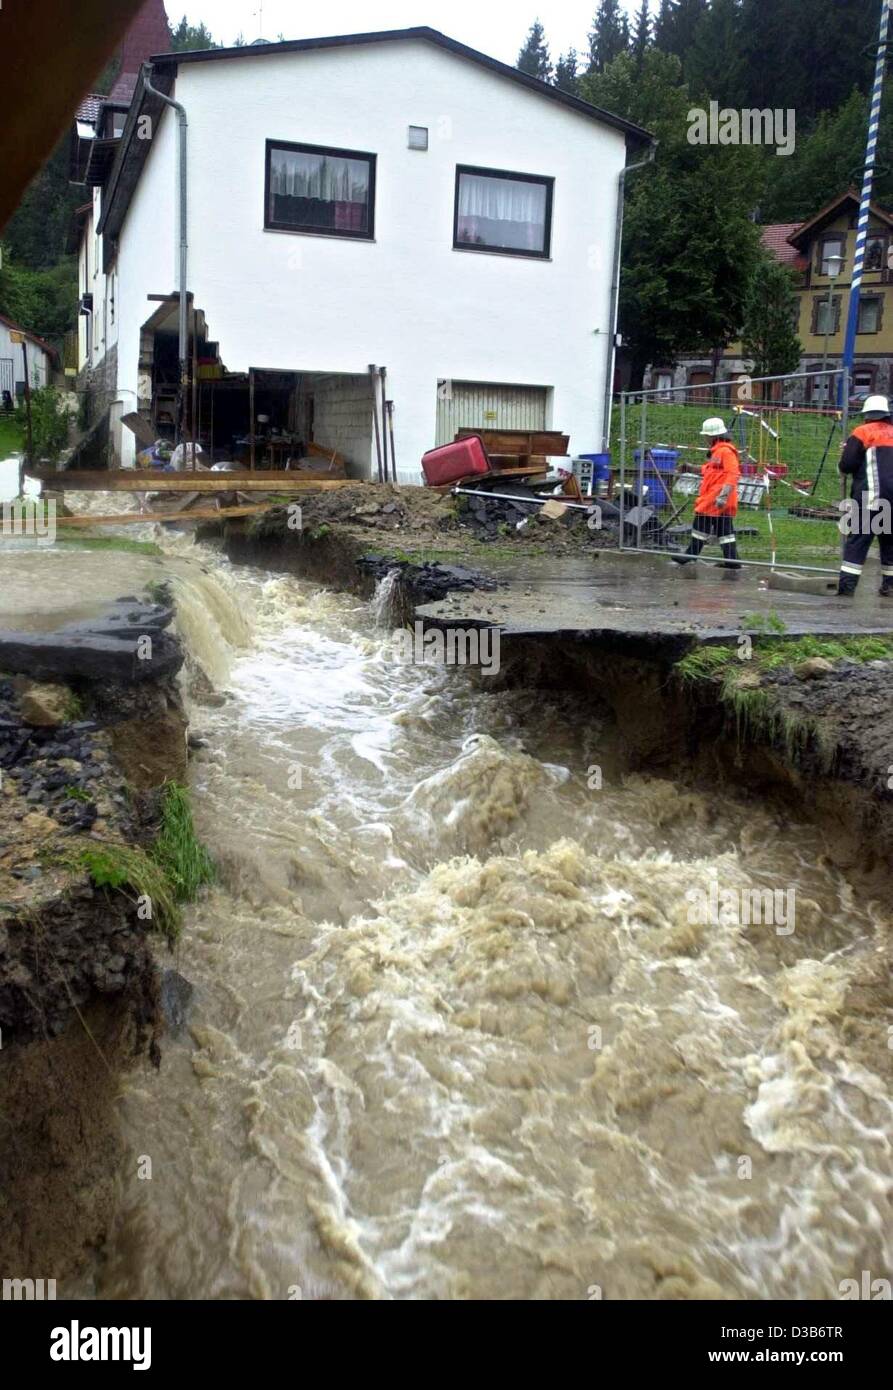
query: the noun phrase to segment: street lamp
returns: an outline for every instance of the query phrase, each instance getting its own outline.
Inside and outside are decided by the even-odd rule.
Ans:
[[[822,368],[822,385],[823,399],[830,403],[831,395],[827,376],[829,349],[829,340],[833,309],[833,295],[835,283],[843,263],[843,256],[838,253],[833,253],[825,258],[829,280],[829,287],[825,310],[825,319],[824,350]]]

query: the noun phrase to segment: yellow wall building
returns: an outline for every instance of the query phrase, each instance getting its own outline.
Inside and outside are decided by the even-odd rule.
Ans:
[[[827,353],[829,370],[841,367],[849,308],[859,209],[859,196],[851,189],[803,224],[774,224],[763,229],[762,237],[765,248],[794,272],[799,303],[798,332],[803,349],[799,371],[808,374],[796,394],[802,399],[821,403],[827,393],[827,379],[819,377]],[[852,388],[853,395],[893,393],[893,216],[876,205],[872,206],[861,296]],[[716,364],[709,355],[684,357],[674,366],[653,365],[646,377],[645,386],[663,390],[735,378],[750,370],[740,344],[731,344]]]

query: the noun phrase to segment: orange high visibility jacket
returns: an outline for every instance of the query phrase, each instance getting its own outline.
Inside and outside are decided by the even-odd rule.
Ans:
[[[738,508],[738,493],[737,486],[740,476],[740,463],[738,450],[729,440],[719,440],[712,446],[706,462],[702,468],[702,479],[698,497],[694,509],[696,514],[710,516],[736,516]],[[721,511],[716,504],[718,494],[727,486],[732,487],[726,506]]]
[[[855,429],[847,442],[840,463],[840,472],[853,477],[852,495],[855,499],[866,495],[869,504],[878,498],[885,498],[893,503],[893,423],[885,420],[864,423]]]

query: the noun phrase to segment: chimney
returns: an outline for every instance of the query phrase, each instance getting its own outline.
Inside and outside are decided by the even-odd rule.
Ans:
[[[170,51],[171,41],[164,0],[145,0],[126,33],[119,53],[120,61],[119,73],[110,95],[110,100],[129,103],[133,94],[141,66],[152,55]]]

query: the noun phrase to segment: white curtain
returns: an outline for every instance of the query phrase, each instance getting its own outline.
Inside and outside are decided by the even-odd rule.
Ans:
[[[481,218],[495,221],[545,225],[546,191],[545,185],[462,173],[460,180],[459,199],[459,213],[461,217]]]
[[[294,151],[274,150],[272,154],[271,177],[271,191],[274,195],[310,198],[333,202],[348,202],[365,203],[368,190],[368,166],[363,162],[336,156],[310,154]]]
[[[545,251],[545,233],[547,192],[546,185],[463,173],[460,177],[458,204],[458,239],[461,244],[521,251],[540,252]]]

